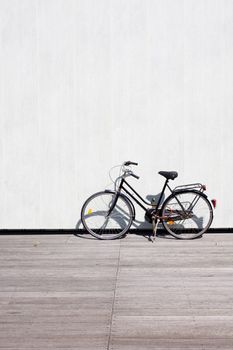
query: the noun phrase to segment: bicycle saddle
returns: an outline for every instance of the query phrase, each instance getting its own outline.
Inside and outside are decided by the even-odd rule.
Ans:
[[[175,171],[160,171],[157,173],[163,176],[167,179],[169,179],[174,180],[178,175],[179,174]]]

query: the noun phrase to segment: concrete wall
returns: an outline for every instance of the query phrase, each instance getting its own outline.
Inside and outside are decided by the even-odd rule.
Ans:
[[[206,183],[210,197],[216,197],[218,201],[213,227],[233,227],[232,191],[231,184],[233,169],[232,161],[233,67],[233,1],[227,0],[0,0],[0,171],[0,228],[74,228],[79,219],[81,205],[88,195],[107,186],[110,181],[108,177],[109,168],[128,159],[140,162],[136,173],[141,176],[140,181],[132,179],[132,183],[144,195],[158,193],[164,180],[156,173],[160,170],[178,170],[179,176],[172,184],[176,185],[198,181]],[[143,214],[139,208],[139,220]]]

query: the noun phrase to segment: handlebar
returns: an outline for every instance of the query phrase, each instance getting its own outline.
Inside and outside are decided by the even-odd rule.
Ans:
[[[133,173],[131,170],[125,169],[125,174],[129,175],[127,176],[132,176],[137,179],[141,178],[140,177]],[[124,166],[137,165],[138,165],[138,163],[130,161],[127,161],[123,163]]]

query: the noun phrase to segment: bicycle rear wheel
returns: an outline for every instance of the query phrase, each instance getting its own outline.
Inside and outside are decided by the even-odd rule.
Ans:
[[[81,219],[84,227],[90,234],[99,239],[106,240],[110,240],[114,239],[119,238],[125,234],[129,229],[132,223],[133,219],[133,212],[130,204],[124,196],[115,192],[107,192],[103,191],[95,194],[88,198],[84,204],[81,211]]]
[[[167,232],[177,238],[182,239],[193,239],[202,236],[207,230],[210,226],[212,222],[213,218],[213,212],[212,207],[208,199],[201,192],[195,191],[180,191],[182,192],[177,192],[168,197],[164,203],[162,209],[162,221],[163,225]]]

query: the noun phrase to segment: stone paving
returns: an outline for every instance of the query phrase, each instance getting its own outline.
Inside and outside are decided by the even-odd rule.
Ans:
[[[0,349],[13,350],[32,349],[89,350],[102,349],[127,350],[178,349],[233,349],[233,234],[206,234],[200,239],[189,241],[181,241],[166,237],[158,237],[153,244],[143,235],[128,234],[124,239],[113,241],[98,241],[87,235],[80,237],[69,234],[56,235],[0,235]]]

